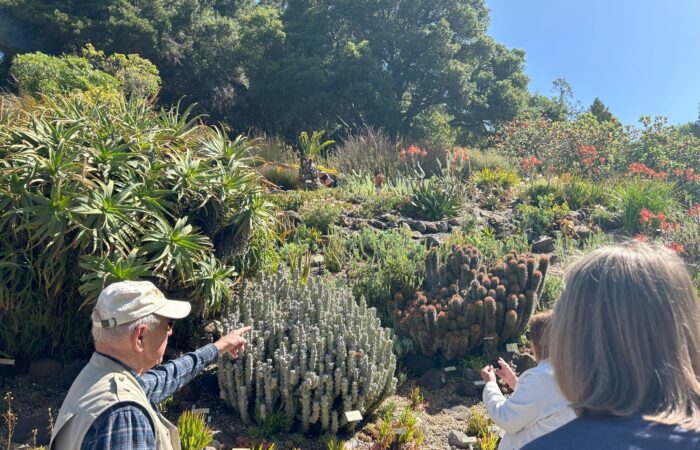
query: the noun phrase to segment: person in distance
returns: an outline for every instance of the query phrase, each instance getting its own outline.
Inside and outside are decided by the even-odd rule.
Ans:
[[[494,423],[506,431],[499,445],[499,450],[514,450],[576,418],[575,413],[568,405],[567,401],[557,387],[549,360],[549,329],[551,325],[552,312],[550,310],[535,315],[530,319],[528,336],[532,351],[539,365],[524,372],[519,379],[515,374],[509,364],[499,358],[497,371],[490,365],[483,368],[481,372],[482,379],[486,382],[483,392],[483,401]],[[507,400],[496,382],[496,375],[502,378],[514,392]]]

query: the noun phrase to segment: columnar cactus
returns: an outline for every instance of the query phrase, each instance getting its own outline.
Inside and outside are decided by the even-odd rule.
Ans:
[[[375,409],[388,396],[394,392],[396,385],[394,374],[396,359],[392,352],[393,340],[389,330],[381,327],[374,308],[368,308],[364,301],[356,302],[350,290],[329,287],[310,277],[306,286],[295,280],[290,282],[283,273],[246,283],[235,298],[232,309],[224,320],[225,331],[249,325],[253,327],[245,354],[237,360],[226,355],[219,359],[219,382],[222,398],[238,411],[244,423],[248,424],[279,411],[284,412],[290,429],[297,428],[303,432],[313,428],[334,433],[341,427],[352,428],[343,412],[358,410],[364,415]]]
[[[430,356],[439,351],[448,359],[463,357],[470,351],[483,344],[486,354],[495,354],[497,345],[523,333],[535,307],[542,288],[549,261],[545,256],[536,261],[532,255],[519,256],[512,250],[503,260],[488,268],[482,266],[479,250],[470,246],[453,246],[446,259],[445,263],[441,265],[437,247],[431,249],[426,258],[424,291],[418,291],[415,299],[404,299],[400,293],[394,297],[394,316],[398,333],[412,336],[418,343],[425,354]]]

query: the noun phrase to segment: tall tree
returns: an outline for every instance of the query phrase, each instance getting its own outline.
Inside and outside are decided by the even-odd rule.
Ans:
[[[600,122],[604,122],[617,121],[617,120],[609,110],[607,106],[599,99],[601,98],[596,97],[589,108],[589,112]]]

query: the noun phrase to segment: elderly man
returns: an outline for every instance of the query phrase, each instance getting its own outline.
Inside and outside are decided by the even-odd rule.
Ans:
[[[96,350],[88,363],[73,383],[61,408],[52,435],[50,449],[55,450],[120,450],[181,449],[177,429],[161,415],[156,405],[190,381],[221,354],[229,353],[235,357],[244,350],[246,341],[243,336],[251,327],[241,328],[223,337],[218,341],[166,363],[160,364],[175,320],[186,317],[192,308],[188,302],[169,300],[152,283],[144,281],[125,281],[112,284],[102,291],[92,314],[92,332]]]

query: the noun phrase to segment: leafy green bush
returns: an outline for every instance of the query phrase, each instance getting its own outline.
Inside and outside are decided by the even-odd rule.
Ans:
[[[563,185],[557,180],[553,180],[549,178],[537,178],[527,185],[520,195],[520,198],[523,202],[531,204],[535,206],[540,206],[537,199],[547,199],[550,203],[561,204],[565,202],[565,195]]]
[[[144,97],[155,97],[158,93],[160,89],[161,81],[157,67],[150,61],[136,54],[132,54],[126,55],[117,53],[107,56],[103,51],[95,49],[91,44],[87,44],[87,46],[82,50],[81,57],[88,59],[94,68],[111,75],[117,80],[120,89],[127,97],[133,95]]]
[[[663,213],[669,215],[678,209],[678,203],[674,196],[674,190],[673,185],[662,180],[648,179],[641,179],[636,177],[622,182],[615,187],[615,194],[618,209],[622,212],[622,217],[623,225],[626,231],[632,234],[639,233],[642,229],[642,225],[640,221],[640,213],[644,208],[655,214]]]
[[[112,90],[117,88],[119,82],[110,75],[94,68],[86,58],[72,55],[67,55],[60,57],[50,56],[40,52],[17,55],[13,60],[10,72],[15,81],[20,92],[35,94],[41,93],[48,95],[60,94],[75,91],[87,91],[93,89],[99,89]]]
[[[551,230],[555,228],[560,220],[566,216],[570,211],[567,203],[557,204],[553,195],[551,195],[537,197],[536,202],[539,206],[535,206],[527,204],[521,204],[517,206],[518,220],[518,226],[521,231],[527,231],[535,236],[545,235]]]
[[[318,230],[325,234],[328,233],[332,225],[336,224],[340,218],[342,210],[341,204],[333,199],[319,200],[306,201],[300,211],[302,222],[307,226]]]
[[[86,352],[90,346],[88,310],[103,287],[109,283],[126,279],[149,278],[168,294],[191,300],[198,316],[214,314],[229,301],[230,288],[239,270],[233,264],[238,256],[246,254],[252,235],[269,236],[271,205],[260,198],[259,179],[241,150],[232,146],[224,131],[203,126],[198,120],[176,110],[156,111],[144,100],[135,97],[128,101],[118,96],[107,102],[78,95],[69,97],[57,96],[27,105],[16,103],[13,121],[0,126],[0,143],[4,162],[0,167],[0,244],[3,276],[0,280],[0,352],[29,356],[52,352],[67,358]]]
[[[700,206],[695,206],[683,215],[679,215],[676,223],[662,230],[661,237],[662,242],[679,252],[681,257],[686,261],[692,273],[700,274]]]
[[[203,450],[213,439],[212,429],[206,423],[204,414],[194,412],[187,410],[180,415],[177,426],[181,444],[182,450]]]
[[[458,216],[464,199],[464,191],[462,187],[459,183],[452,183],[442,179],[434,178],[422,179],[413,183],[413,187],[409,202],[404,208],[405,213],[415,218],[425,220],[441,220],[453,218]]]
[[[565,200],[571,209],[576,210],[585,207],[593,207],[597,205],[608,206],[612,205],[612,196],[603,184],[579,178],[572,177],[562,184],[563,196]]]
[[[376,130],[370,127],[366,127],[358,133],[348,136],[336,149],[330,157],[330,162],[335,164],[341,174],[354,174],[373,177],[380,172],[390,179],[399,175],[403,170],[403,164],[399,157],[400,145],[381,130]]]
[[[508,190],[516,186],[521,182],[516,172],[497,168],[493,169],[486,167],[474,175],[473,179],[476,186],[482,189],[497,189]]]

